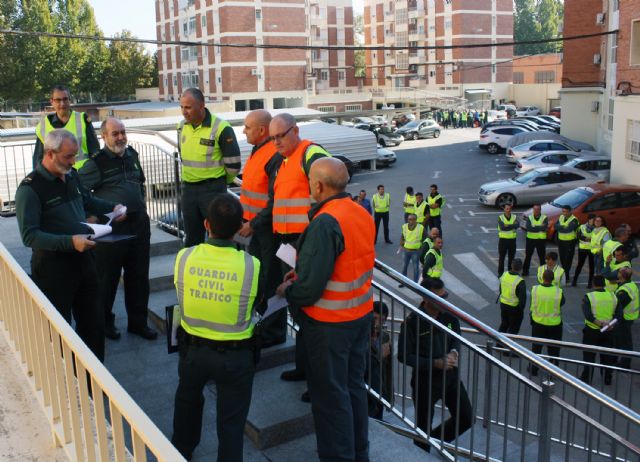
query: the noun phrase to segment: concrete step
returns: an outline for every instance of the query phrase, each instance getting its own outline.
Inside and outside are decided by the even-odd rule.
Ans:
[[[174,289],[173,278],[174,269],[176,254],[166,254],[152,257],[150,262],[149,275],[150,292],[157,292]]]
[[[152,224],[151,227],[151,240],[150,251],[151,257],[170,254],[175,255],[182,247],[182,241],[176,237],[158,228],[157,226]]]

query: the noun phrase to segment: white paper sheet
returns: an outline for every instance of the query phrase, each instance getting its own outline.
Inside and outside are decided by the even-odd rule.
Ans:
[[[116,210],[106,214],[104,215],[109,219],[106,225],[110,225],[112,221],[113,220],[125,214],[126,214],[127,208],[126,206],[122,206]]]
[[[275,255],[287,264],[292,268],[295,268],[296,258],[296,249],[292,245],[288,244],[281,244]]]
[[[112,226],[108,225],[89,223],[81,222],[85,225],[92,229],[93,233],[89,235],[89,238],[96,239],[106,235],[111,234],[112,230]]]
[[[287,299],[278,295],[273,295],[267,302],[267,308],[265,312],[262,316],[263,319],[271,315],[284,308],[288,305]]]

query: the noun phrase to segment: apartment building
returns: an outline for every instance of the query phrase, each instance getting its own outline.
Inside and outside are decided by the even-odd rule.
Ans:
[[[272,0],[268,2],[240,0],[156,0],[157,38],[163,41],[177,41],[198,43],[193,45],[160,45],[158,55],[160,100],[177,100],[183,89],[190,87],[200,87],[207,99],[231,110],[239,111],[260,108],[282,108],[306,106],[308,95],[323,90],[344,89],[355,86],[352,51],[312,51],[294,47],[302,45],[353,45],[353,11],[350,0]],[[282,45],[293,47],[288,49],[260,48],[261,45]]]
[[[492,99],[503,99],[508,93],[508,86],[512,80],[513,46],[503,46],[476,48],[455,48],[455,46],[492,43],[498,44],[513,41],[513,0],[364,0],[364,25],[366,45],[397,47],[409,47],[409,50],[371,50],[366,53],[366,84],[376,88],[399,88],[408,87],[436,91],[446,91],[456,96],[470,98],[474,95]],[[436,46],[441,46],[453,48],[427,49]]]

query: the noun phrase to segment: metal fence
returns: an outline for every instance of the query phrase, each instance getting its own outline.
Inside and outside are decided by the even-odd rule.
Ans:
[[[484,324],[448,302],[426,291],[381,262],[376,261],[376,269],[413,292],[422,295],[483,337],[484,348],[467,339],[467,334],[458,335],[429,316],[412,302],[386,289],[374,279],[376,298],[389,306],[388,334],[391,353],[386,358],[378,350],[370,354],[369,363],[387,364],[377,369],[378,377],[367,376],[370,394],[388,409],[383,419],[389,427],[414,439],[419,443],[428,443],[448,460],[472,459],[509,461],[514,460],[638,460],[640,456],[640,414],[600,391],[578,380],[572,375]],[[438,349],[437,340],[445,353],[452,339],[457,342],[458,368],[443,374],[439,368],[439,358],[428,353]],[[414,339],[425,335],[429,339],[410,348],[406,338],[409,332]],[[511,362],[505,362],[495,350],[496,344],[509,351]],[[530,377],[531,367],[540,370],[537,378]],[[616,371],[615,380],[627,380]],[[418,362],[407,361],[411,356]],[[397,334],[404,329],[402,338]]]
[[[8,252],[0,243],[0,326],[36,396],[50,424],[55,445],[62,447],[70,460],[81,461],[135,460],[146,461],[148,452],[159,461],[180,461],[184,460],[169,441],[93,354]]]

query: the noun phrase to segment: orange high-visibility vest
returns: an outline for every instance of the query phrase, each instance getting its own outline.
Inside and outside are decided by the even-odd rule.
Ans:
[[[311,306],[303,307],[304,312],[312,318],[322,322],[346,322],[361,318],[373,310],[372,276],[375,258],[374,240],[375,236],[375,228],[373,220],[366,210],[346,196],[345,198],[328,201],[316,215],[329,214],[337,220],[343,235],[345,247],[344,251],[337,257],[333,272],[320,298]]]
[[[308,178],[302,165],[306,160],[308,150],[314,149],[326,153],[321,147],[308,140],[302,140],[292,155],[284,159],[278,172],[274,185],[273,224],[273,232],[281,234],[291,234],[302,233],[307,227],[309,222],[308,215],[311,205],[310,192]]]
[[[272,142],[267,141],[250,156],[243,169],[240,201],[243,206],[243,218],[248,221],[252,219],[262,210],[267,206],[269,179],[265,171],[265,166],[277,151],[277,149]]]

